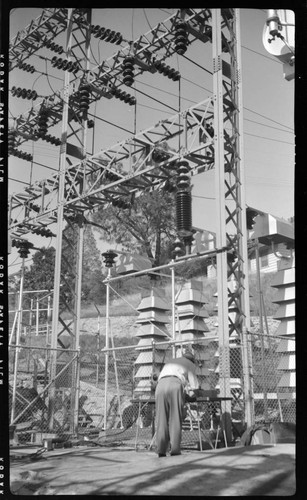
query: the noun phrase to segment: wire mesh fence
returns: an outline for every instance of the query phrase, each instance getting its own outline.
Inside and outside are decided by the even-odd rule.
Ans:
[[[249,333],[248,340],[252,354],[252,373],[253,383],[254,413],[255,423],[288,422],[295,423],[296,419],[296,405],[295,386],[293,380],[293,374],[295,377],[295,339],[290,337],[275,336],[269,335]],[[286,343],[286,349],[283,347]]]
[[[9,353],[9,422],[16,429],[18,436],[18,443],[29,442],[42,443],[43,438],[49,435],[66,436],[73,435],[76,427],[76,412],[73,405],[77,395],[76,373],[78,373],[79,355],[77,351],[66,349],[58,349],[42,348],[31,346],[10,346]]]
[[[139,449],[155,449],[155,389],[158,375],[166,362],[173,356],[180,356],[187,345],[194,350],[198,378],[203,394],[212,397],[207,402],[186,404],[182,433],[182,447],[202,449],[225,446],[225,438],[221,424],[221,403],[212,399],[220,393],[220,357],[221,351],[216,335],[191,341],[180,341],[150,342],[92,351],[61,349],[40,348],[31,346],[10,346],[9,403],[10,422],[16,429],[19,443],[41,443],[50,437],[59,446],[71,442],[110,446],[126,445]],[[283,360],[285,353],[279,348],[283,339],[267,335],[257,335],[249,333],[248,338],[252,377],[253,403],[255,423],[270,422],[295,422],[295,398],[293,391],[281,386],[280,382],[285,372]],[[234,442],[240,438],[244,429],[245,412],[244,379],[242,365],[242,345],[237,339],[230,342],[229,353],[232,434]],[[295,341],[287,338],[291,350],[295,352]]]

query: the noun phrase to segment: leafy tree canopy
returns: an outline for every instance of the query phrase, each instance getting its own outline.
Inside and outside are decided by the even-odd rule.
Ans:
[[[169,192],[156,190],[151,192],[145,192],[135,199],[129,209],[123,209],[111,205],[106,208],[103,207],[92,215],[92,221],[99,225],[102,236],[106,241],[120,243],[124,249],[130,252],[137,252],[150,258],[155,266],[162,264],[169,256],[169,244],[174,241],[176,232],[175,207],[175,201],[174,194]]]
[[[93,300],[100,301],[104,300],[105,294],[105,287],[103,283],[103,278],[101,259],[92,230],[91,226],[85,226],[82,275],[82,301],[89,301]],[[29,269],[25,269],[24,282],[24,290],[52,290],[54,285],[55,255],[55,247],[43,248],[33,254],[33,261]],[[74,290],[75,264],[74,252],[77,233],[71,227],[66,227],[62,250],[61,281],[62,286],[60,294],[62,299],[68,300]]]
[[[25,270],[24,283],[24,288],[27,290],[51,290],[53,287],[54,274],[55,254],[55,248],[53,247],[45,248],[47,247],[42,247],[41,249],[33,254],[33,262],[30,267],[30,269]]]

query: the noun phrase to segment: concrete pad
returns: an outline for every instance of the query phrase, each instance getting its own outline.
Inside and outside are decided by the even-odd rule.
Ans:
[[[243,446],[213,450],[199,451],[184,450],[180,456],[158,458],[153,451],[137,451],[133,449],[100,447],[90,448],[80,446],[69,450],[56,450],[44,453],[38,461],[32,461],[27,458],[22,461],[11,460],[11,492],[16,495],[133,495],[178,496],[288,496],[296,492],[295,473],[295,444],[285,443],[286,444]]]

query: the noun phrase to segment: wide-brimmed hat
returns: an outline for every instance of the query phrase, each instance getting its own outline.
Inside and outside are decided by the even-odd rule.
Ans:
[[[189,351],[188,351],[184,353],[183,356],[184,357],[187,359],[188,359],[194,363],[195,361],[195,359],[193,353]]]

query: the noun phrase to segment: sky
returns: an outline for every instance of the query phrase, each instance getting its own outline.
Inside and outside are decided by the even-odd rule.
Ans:
[[[267,13],[264,9],[240,9],[241,27],[244,150],[244,167],[246,198],[247,205],[286,219],[294,215],[294,81],[284,80],[282,63],[267,52],[262,39]],[[137,107],[129,106],[118,100],[100,99],[89,111],[96,116],[94,129],[88,133],[87,151],[91,153],[107,148],[129,137],[134,131],[138,132],[153,126],[162,119],[174,115],[179,109],[183,110],[212,96],[212,45],[194,42],[183,57],[176,55],[166,60],[168,64],[181,72],[181,85],[158,74],[145,73],[136,79],[134,87],[124,89],[137,97]],[[125,40],[134,40],[173,14],[175,9],[118,8],[114,9],[93,9],[93,23],[122,33]],[[9,194],[22,192],[29,182],[49,177],[59,165],[59,149],[44,141],[28,142],[21,145],[22,150],[34,154],[35,164],[9,156]],[[33,75],[17,69],[10,72],[9,87],[19,86],[36,90],[39,96],[47,96],[62,89],[64,73],[52,67],[50,61],[55,54],[46,48],[26,61],[38,69]],[[192,225],[211,231],[216,231],[214,187],[214,170],[192,177]],[[11,11],[10,22],[10,35],[11,39],[41,13],[41,8],[18,8]],[[114,54],[121,47],[94,39],[91,48],[91,63],[93,67]],[[17,116],[26,112],[40,100],[30,101],[9,96],[9,114],[11,126]],[[16,272],[20,266],[20,260],[14,248],[9,258],[9,273]],[[56,245],[54,241],[28,235],[28,239],[38,246]],[[59,137],[61,130],[59,126],[48,132]],[[65,44],[65,38],[60,35],[54,41],[59,44]]]

